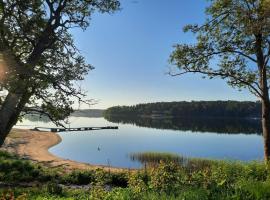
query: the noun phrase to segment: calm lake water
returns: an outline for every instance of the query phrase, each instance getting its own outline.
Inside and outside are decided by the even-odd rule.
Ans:
[[[175,120],[170,119],[156,120],[142,119],[144,120],[109,120],[115,122],[110,122],[103,118],[94,118],[72,117],[70,119],[71,124],[70,127],[90,126],[119,126],[119,129],[75,132],[64,132],[59,134],[62,138],[62,142],[56,146],[52,147],[49,151],[60,157],[77,161],[95,164],[108,165],[116,167],[136,168],[141,167],[141,163],[131,160],[129,155],[133,153],[151,151],[176,153],[182,156],[189,157],[195,157],[217,159],[240,160],[245,161],[263,159],[263,141],[260,132],[259,121],[254,120],[240,121],[233,119],[213,119],[209,120],[187,119],[183,120],[179,119]],[[21,128],[27,128],[35,126],[40,126],[53,127],[51,123],[25,120],[17,126]]]

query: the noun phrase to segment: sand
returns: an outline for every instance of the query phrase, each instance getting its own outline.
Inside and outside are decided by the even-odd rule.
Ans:
[[[48,167],[56,168],[60,167],[66,170],[71,170],[78,169],[82,170],[102,168],[102,169],[107,170],[118,172],[128,170],[121,168],[114,168],[106,166],[98,165],[93,165],[86,163],[78,162],[58,157],[49,152],[48,149],[58,144],[62,141],[61,137],[57,134],[52,132],[46,132],[36,131],[21,129],[13,129],[6,140],[4,145],[0,149],[16,154],[23,158],[28,159],[34,162],[40,163]]]

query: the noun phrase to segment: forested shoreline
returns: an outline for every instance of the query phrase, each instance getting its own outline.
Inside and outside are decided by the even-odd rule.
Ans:
[[[261,135],[262,131],[261,125],[259,119],[245,118],[224,118],[204,117],[206,118],[200,117],[186,118],[182,117],[168,118],[149,118],[126,116],[108,115],[104,117],[107,120],[114,123],[129,124],[135,125],[139,127],[145,127],[166,130],[175,130],[197,132],[205,133],[236,134],[257,134]]]
[[[113,115],[122,116],[127,116],[151,118],[182,117],[214,117],[247,118],[261,118],[261,107],[259,102],[245,101],[193,101],[189,102],[185,101],[180,101],[178,102],[161,102],[151,103],[139,104],[132,106],[116,106],[108,108],[104,113],[104,117],[109,117]]]

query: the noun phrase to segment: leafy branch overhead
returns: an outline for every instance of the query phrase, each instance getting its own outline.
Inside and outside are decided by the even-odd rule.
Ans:
[[[260,85],[260,67],[267,68],[267,77],[269,77],[270,41],[270,8],[267,0],[211,0],[211,5],[206,11],[208,18],[203,25],[187,25],[183,31],[189,31],[195,34],[197,39],[197,44],[180,44],[176,45],[170,59],[171,63],[177,66],[179,70],[177,73],[171,73],[174,75],[179,75],[187,73],[200,73],[209,77],[209,78],[218,77],[226,79],[229,85],[240,88],[245,87],[258,97],[262,97],[262,89]]]
[[[93,69],[92,65],[87,64],[74,42],[72,35],[69,31],[73,28],[80,28],[84,30],[89,26],[91,15],[97,11],[103,13],[111,13],[119,9],[120,3],[116,0],[0,0],[0,52],[3,59],[0,60],[1,68],[5,71],[0,73],[0,85],[5,91],[24,94],[28,108],[24,111],[36,111],[47,115],[55,122],[68,116],[72,110],[71,106],[76,98],[80,102],[85,101],[85,94],[75,82],[82,80],[89,70]]]

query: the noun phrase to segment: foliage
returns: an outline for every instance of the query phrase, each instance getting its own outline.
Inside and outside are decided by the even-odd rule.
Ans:
[[[128,177],[127,173],[123,172],[122,173],[120,172],[118,173],[110,173],[110,179],[107,184],[111,185],[115,187],[122,187],[124,188],[128,186]]]
[[[234,88],[243,89],[247,89],[261,101],[262,105],[262,123],[264,139],[264,157],[267,162],[270,158],[270,145],[268,141],[270,133],[270,125],[269,127],[270,115],[269,83],[270,69],[269,71],[270,52],[270,23],[269,0],[211,0],[206,10],[207,17],[205,21],[202,25],[195,24],[193,25],[189,24],[184,27],[184,31],[194,33],[197,42],[189,44],[178,44],[174,46],[174,50],[170,57],[170,62],[174,67],[169,74],[176,76],[191,73],[197,73],[210,79],[217,77],[226,80],[227,84]]]
[[[143,173],[137,172],[139,173],[131,174],[129,178],[128,184],[135,196],[145,192],[147,191],[149,178],[148,174],[144,173]]]
[[[56,195],[62,195],[63,189],[60,185],[55,182],[51,182],[47,184],[47,191],[49,194]]]
[[[233,117],[237,118],[260,117],[261,115],[260,105],[258,102],[254,102],[242,101],[243,102],[235,101],[195,101],[187,102],[183,101],[181,102],[162,102],[152,103],[140,104],[133,106],[117,106],[109,108],[104,112],[104,116],[109,118],[111,116],[116,115],[121,116],[121,115],[125,116],[150,117],[164,117],[162,118],[171,117]]]
[[[106,191],[105,190],[103,187],[99,186],[95,186],[90,192],[90,199],[97,200],[104,199],[102,198],[106,197],[108,192]]]
[[[174,194],[176,194],[180,187],[181,181],[180,181],[182,174],[181,176],[179,165],[176,164],[172,162],[168,164],[165,164],[165,162],[161,161],[159,166],[158,167],[151,170],[149,187],[155,191],[159,193]]]
[[[269,192],[270,185],[269,181],[264,182],[254,181],[240,181],[237,185],[235,197],[234,195],[232,199],[239,199],[254,200],[252,199],[261,200],[266,200],[270,198],[270,190]]]
[[[9,178],[1,179],[1,182],[11,184],[11,189],[0,188],[0,197],[3,199],[60,199],[83,199],[118,200],[168,200],[184,199],[187,200],[214,200],[218,199],[231,200],[266,200],[270,198],[270,171],[264,163],[258,162],[243,163],[239,162],[219,161],[205,161],[194,159],[191,165],[180,166],[175,163],[163,162],[153,168],[129,172],[111,173],[102,170],[82,171],[76,171],[69,173],[63,172],[60,170],[52,171],[23,160],[13,155],[0,151],[1,162],[11,162],[20,161],[10,165],[9,168],[5,167],[1,168],[0,172],[9,174]],[[23,169],[26,164],[29,171],[36,169],[40,172],[38,176],[30,175],[25,179],[25,173]],[[31,187],[17,186],[12,184],[26,182],[41,183]],[[45,181],[40,178],[42,176],[47,176],[49,173],[51,177]],[[89,189],[79,186],[82,184],[87,184],[90,182]],[[21,168],[23,173],[12,173],[13,170],[16,171]],[[70,185],[77,185],[77,188],[70,187]]]
[[[60,122],[65,119],[72,113],[74,101],[78,101],[78,103],[91,103],[86,99],[86,94],[76,82],[83,80],[85,75],[94,67],[86,63],[85,59],[77,48],[72,36],[71,29],[78,28],[85,30],[89,25],[91,17],[95,12],[108,13],[112,13],[120,8],[120,4],[118,0],[72,0],[62,0],[58,1],[50,0],[2,0],[0,3],[0,63],[1,67],[0,78],[0,86],[2,93],[0,97],[0,145],[2,145],[7,135],[23,114],[30,113],[44,115],[50,118],[50,120],[59,125],[64,125]]]
[[[93,171],[81,171],[75,170],[70,173],[65,175],[63,175],[62,180],[63,183],[67,183],[81,185],[85,185],[91,183],[95,181],[95,172]]]
[[[249,102],[227,101],[194,101],[190,102],[163,102],[140,104],[133,106],[118,106],[109,108],[104,112],[104,116],[107,120],[115,123],[136,124],[136,126],[156,128],[159,129],[167,129],[200,132],[230,133],[261,134],[262,132],[262,128],[260,119],[261,115],[261,107],[259,102]]]
[[[56,172],[52,170],[48,170],[38,165],[35,165],[26,160],[19,159],[17,156],[10,154],[6,152],[0,151],[0,181],[15,182],[26,182],[36,180],[43,182],[45,181],[49,181],[55,179],[57,176]]]
[[[183,28],[185,32],[189,31],[195,34],[197,41],[195,44],[181,44],[175,45],[174,51],[171,55],[171,63],[178,67],[178,72],[170,72],[174,75],[181,75],[187,73],[199,73],[210,78],[219,77],[226,80],[229,85],[240,88],[247,88],[256,96],[265,98],[264,82],[263,72],[268,78],[269,74],[269,70],[264,71],[264,67],[268,68],[269,56],[269,46],[270,28],[269,30],[270,17],[269,13],[265,7],[265,0],[212,0],[210,4],[206,10],[207,18],[204,24],[200,25],[188,25]]]

